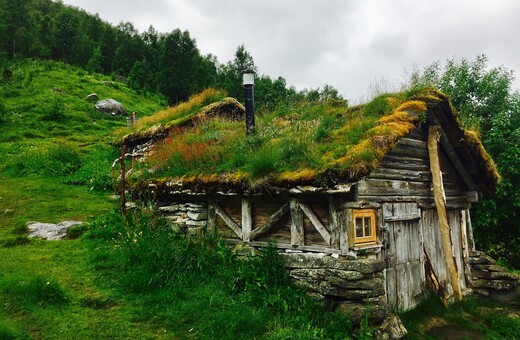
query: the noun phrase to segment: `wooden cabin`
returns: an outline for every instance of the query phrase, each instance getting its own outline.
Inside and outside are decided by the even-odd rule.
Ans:
[[[410,93],[379,97],[372,103],[351,108],[334,103],[324,103],[312,113],[288,112],[284,115],[261,118],[255,136],[246,136],[242,120],[243,110],[240,104],[223,99],[211,105],[224,116],[212,114],[205,108],[183,118],[181,124],[170,124],[177,116],[149,127],[141,126],[121,139],[120,143],[134,150],[154,140],[144,152],[131,152],[135,159],[144,157],[144,163],[134,162],[134,177],[129,179],[129,188],[136,199],[151,200],[176,229],[193,234],[217,233],[231,243],[260,248],[273,242],[283,255],[292,276],[312,293],[331,299],[351,311],[364,303],[372,303],[372,312],[381,309],[385,313],[390,305],[404,310],[413,307],[429,291],[437,292],[445,302],[460,299],[470,287],[471,275],[469,253],[474,247],[469,209],[479,198],[493,193],[499,178],[495,166],[474,133],[463,130],[448,96],[431,89]],[[300,143],[308,146],[298,152],[307,153],[310,164],[288,152],[281,161],[273,156],[283,169],[265,164],[266,172],[252,176],[247,161],[270,149],[283,148]],[[267,148],[251,151],[245,159],[233,160],[233,144],[237,149],[261,145]],[[165,161],[167,150],[178,148],[181,153],[189,149],[186,145],[197,145],[184,159],[177,153],[170,154],[178,163]],[[213,159],[188,167],[186,158],[198,156]],[[333,123],[324,127],[327,114]],[[235,161],[236,168],[224,166]],[[185,169],[184,173],[177,170],[176,165]],[[296,164],[289,164],[293,156]]]

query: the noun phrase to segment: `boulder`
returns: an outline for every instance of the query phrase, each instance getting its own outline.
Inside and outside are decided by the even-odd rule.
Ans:
[[[367,316],[371,323],[381,323],[388,315],[388,307],[386,303],[368,304],[364,304],[348,302],[339,302],[336,306],[336,311],[342,314],[345,314],[349,316],[352,322],[356,325],[360,324],[360,323],[365,316]]]
[[[98,100],[98,97],[96,93],[92,93],[88,95],[87,95],[85,99],[88,101],[92,102]]]
[[[73,226],[84,224],[86,222],[76,221],[64,221],[57,224],[37,222],[33,221],[27,222],[27,226],[29,230],[29,237],[33,238],[37,238],[49,240],[59,240],[65,238],[67,234],[68,229]]]
[[[373,337],[376,339],[399,339],[403,338],[407,335],[407,331],[401,320],[398,316],[391,314],[381,323]]]
[[[95,109],[99,111],[108,115],[128,115],[127,111],[126,110],[122,104],[111,98],[100,101],[98,101],[95,105]]]

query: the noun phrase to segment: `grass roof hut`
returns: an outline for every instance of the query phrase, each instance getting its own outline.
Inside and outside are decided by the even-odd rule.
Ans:
[[[274,242],[284,255],[291,275],[311,292],[331,298],[350,311],[368,302],[372,304],[372,314],[385,314],[387,304],[403,309],[412,308],[429,289],[435,291],[446,301],[462,298],[471,281],[469,253],[474,248],[469,210],[470,204],[495,191],[499,176],[493,162],[482,146],[476,133],[463,129],[447,96],[433,89],[423,89],[395,94],[383,95],[364,105],[349,108],[342,102],[304,103],[291,107],[281,107],[272,112],[258,115],[256,133],[246,135],[243,105],[215,90],[207,90],[176,107],[141,120],[131,131],[122,131],[119,143],[141,151],[140,145],[148,145],[144,152],[131,152],[136,158],[128,184],[133,195],[143,200],[152,199],[173,225],[190,233],[215,232],[234,243],[258,247]]]

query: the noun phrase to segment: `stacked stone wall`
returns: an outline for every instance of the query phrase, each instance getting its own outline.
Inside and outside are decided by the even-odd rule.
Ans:
[[[504,300],[514,300],[520,298],[520,276],[510,272],[507,269],[496,264],[496,261],[481,251],[471,251],[470,254],[471,276],[472,276],[471,285],[474,292],[481,295],[488,296]]]
[[[366,314],[374,324],[383,321],[388,315],[388,307],[386,301],[384,276],[383,271],[386,265],[383,260],[369,259],[349,259],[344,256],[336,256],[319,253],[282,253],[286,267],[295,283],[311,294],[331,302],[333,307],[351,316],[354,322],[359,322]]]
[[[207,203],[203,202],[198,202],[182,203],[174,202],[167,204],[159,205],[158,210],[163,214],[165,218],[174,230],[192,235],[201,235],[204,233],[208,223],[208,214]]]

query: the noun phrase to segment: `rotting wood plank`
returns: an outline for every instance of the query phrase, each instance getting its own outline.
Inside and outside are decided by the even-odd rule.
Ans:
[[[280,221],[283,216],[289,211],[289,204],[286,203],[279,209],[274,213],[271,216],[268,222],[265,224],[254,229],[251,233],[249,239],[252,240],[256,239],[257,237],[271,229],[276,223]]]
[[[445,258],[451,283],[457,300],[459,301],[463,298],[456,265],[453,252],[453,246],[450,233],[450,227],[448,220],[442,176],[440,168],[438,145],[441,133],[440,126],[436,125],[429,125],[428,146],[434,191],[434,197],[436,204],[437,211],[439,219],[439,223],[441,234],[442,245],[445,253]]]
[[[249,241],[252,233],[252,209],[251,199],[243,196],[241,204],[242,210],[242,239],[247,242]]]
[[[316,215],[308,205],[304,203],[300,203],[300,207],[308,218],[309,220],[325,241],[327,245],[331,246],[331,236],[329,232],[323,225]]]
[[[242,230],[238,224],[231,218],[229,216],[219,205],[215,203],[214,205],[215,213],[219,215],[229,228],[231,228],[240,239],[242,239]]]
[[[295,246],[299,246],[304,245],[304,241],[305,237],[304,233],[303,216],[303,212],[300,207],[298,200],[294,199],[290,199],[291,225],[291,244]]]

